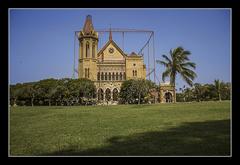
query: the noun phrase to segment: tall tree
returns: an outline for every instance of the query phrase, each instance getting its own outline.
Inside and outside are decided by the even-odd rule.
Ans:
[[[215,80],[214,81],[215,88],[218,96],[219,101],[221,101],[221,87],[223,86],[222,83],[223,85],[222,81],[221,83],[219,79]]]
[[[29,98],[30,98],[31,102],[31,106],[34,106],[34,100],[37,93],[37,90],[34,82],[32,83],[25,83],[24,86],[23,91],[24,89],[24,97]]]
[[[38,83],[39,88],[38,88],[41,92],[39,93],[39,97],[43,99],[43,98],[48,101],[48,105],[51,106],[52,99],[54,98],[56,90],[55,88],[57,87],[57,84],[59,80],[51,78],[49,79],[40,80]]]
[[[10,85],[10,99],[14,100],[13,101],[12,105],[15,106],[17,106],[17,102],[19,98],[23,96],[24,92],[23,85],[19,83],[15,85]]]
[[[119,95],[121,99],[121,102],[126,103],[131,103],[129,104],[137,103],[139,104],[143,102],[145,97],[147,97],[150,91],[150,89],[156,88],[156,85],[152,82],[150,80],[138,79],[132,79],[124,81],[122,85],[121,86],[120,93]]]
[[[186,81],[188,85],[192,86],[193,84],[193,80],[197,77],[196,73],[193,70],[191,70],[196,68],[196,64],[192,62],[190,62],[189,57],[189,55],[192,53],[189,51],[185,50],[181,47],[178,47],[172,50],[172,48],[169,53],[170,55],[170,57],[169,57],[165,54],[161,56],[165,59],[163,60],[157,60],[156,62],[166,67],[166,69],[162,74],[162,79],[164,82],[166,77],[170,77],[170,84],[174,86],[175,89],[176,80],[176,77],[178,73],[180,74],[184,81]],[[175,100],[174,100],[176,103],[176,93],[174,89]]]

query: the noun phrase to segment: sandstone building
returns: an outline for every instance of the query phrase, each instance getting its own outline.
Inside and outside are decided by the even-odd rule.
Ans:
[[[104,102],[108,101],[113,103],[117,103],[121,85],[124,80],[139,78],[146,79],[146,67],[143,59],[144,58],[133,52],[130,54],[125,53],[114,41],[112,34],[110,29],[108,42],[100,49],[98,47],[98,33],[94,29],[91,16],[89,14],[86,18],[85,23],[83,28],[80,32],[78,36],[79,42],[79,63],[78,68],[79,78],[87,78],[93,81],[97,89],[97,99]]]
[[[81,78],[87,78],[93,81],[96,87],[97,91],[97,98],[99,102],[107,102],[111,104],[116,104],[118,101],[118,96],[120,91],[121,85],[125,80],[141,78],[146,80],[146,66],[143,57],[139,55],[134,52],[128,54],[121,49],[114,41],[111,31],[111,29],[109,33],[109,39],[107,43],[101,48],[98,47],[98,32],[95,31],[92,21],[92,18],[89,14],[86,18],[85,23],[83,29],[79,32],[78,36],[79,44],[79,54],[78,77]],[[166,84],[161,84],[159,94],[154,94],[159,96],[160,99],[158,101],[163,103],[168,102],[175,102],[175,98],[173,98],[175,95],[174,87]]]

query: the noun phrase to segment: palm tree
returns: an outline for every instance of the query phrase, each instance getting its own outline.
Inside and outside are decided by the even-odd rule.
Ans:
[[[221,100],[221,90],[220,92],[222,84],[218,79],[216,80],[214,80],[215,89],[216,89],[218,96],[220,102]]]
[[[187,82],[188,85],[192,86],[193,84],[193,80],[197,77],[196,73],[192,70],[191,71],[192,67],[194,69],[196,68],[196,64],[192,62],[191,63],[188,56],[192,53],[189,51],[185,50],[181,47],[176,47],[178,48],[172,49],[170,51],[170,58],[166,55],[162,55],[165,61],[159,60],[155,61],[158,63],[166,67],[166,69],[162,74],[162,79],[164,82],[166,77],[170,77],[170,84],[174,86],[175,89],[175,82],[177,73],[179,73],[183,79],[183,80]],[[174,89],[174,102],[176,102],[176,93]]]

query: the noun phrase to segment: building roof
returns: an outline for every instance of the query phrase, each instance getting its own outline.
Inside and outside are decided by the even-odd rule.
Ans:
[[[128,56],[139,56],[134,52],[133,52]]]
[[[91,34],[92,31],[94,31],[93,22],[92,24],[92,19],[91,15],[87,15],[86,18],[85,23],[83,28],[83,32],[86,34]]]
[[[112,43],[115,48],[124,56],[126,56],[126,54],[122,51],[120,47],[118,47],[118,46],[113,40],[109,40],[102,49],[98,52],[98,56],[100,56],[100,55],[107,47],[109,45]]]
[[[142,58],[142,56],[140,56],[134,52],[133,52],[126,57],[131,58]]]

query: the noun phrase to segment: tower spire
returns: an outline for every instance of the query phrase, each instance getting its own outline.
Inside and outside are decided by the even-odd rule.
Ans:
[[[83,28],[83,32],[86,34],[90,34],[93,30],[94,32],[94,29],[92,21],[92,16],[91,15],[87,15],[86,18],[85,23]]]
[[[109,36],[109,40],[112,40],[112,34],[111,27],[111,23],[110,25],[110,29]]]

